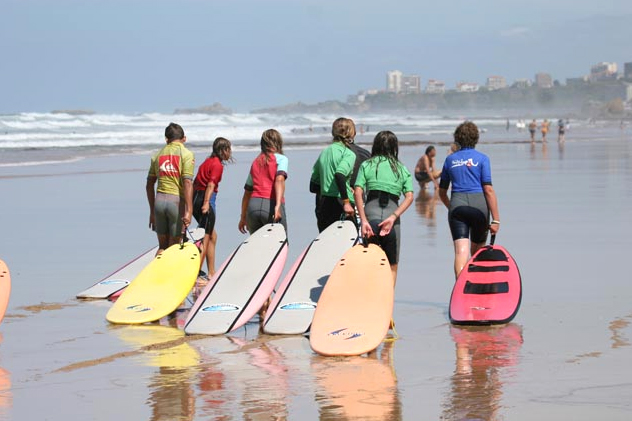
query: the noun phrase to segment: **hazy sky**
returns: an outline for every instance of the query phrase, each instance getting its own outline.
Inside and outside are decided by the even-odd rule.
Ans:
[[[548,71],[558,80],[587,73],[591,64],[600,61],[632,62],[632,0],[438,0],[434,1],[416,0],[272,0],[0,0],[0,48],[3,57],[0,67],[0,113],[23,111],[46,111],[63,108],[87,108],[105,112],[171,111],[175,108],[220,102],[239,111],[297,101],[314,102],[329,99],[345,99],[348,94],[367,88],[384,88],[386,70],[396,69],[421,75],[424,86],[428,78],[444,79],[450,87],[461,79],[483,83],[488,75],[500,73],[509,79],[534,76],[537,71]]]

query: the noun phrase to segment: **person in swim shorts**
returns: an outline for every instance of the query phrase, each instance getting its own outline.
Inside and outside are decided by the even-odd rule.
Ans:
[[[316,213],[318,229],[320,233],[333,223],[343,218],[355,221],[355,214],[353,192],[350,183],[356,160],[356,155],[351,148],[356,132],[354,121],[347,118],[337,118],[332,125],[332,132],[333,140],[332,144],[322,151],[317,160],[313,166],[310,181],[310,192],[315,193],[317,197]]]
[[[439,187],[438,182],[441,172],[440,170],[435,170],[436,148],[430,144],[426,149],[424,154],[419,159],[415,167],[414,174],[415,178],[418,182],[421,188],[425,189],[428,182],[432,182],[437,190]]]
[[[193,215],[199,226],[205,228],[205,235],[202,243],[200,269],[206,259],[209,277],[215,273],[215,254],[217,239],[217,234],[215,229],[216,215],[216,199],[218,191],[218,186],[222,178],[225,163],[231,160],[232,155],[231,144],[229,140],[222,137],[217,137],[214,142],[212,149],[212,153],[202,164],[199,168],[195,179],[193,183],[194,192],[193,205]]]
[[[455,278],[459,275],[471,255],[485,245],[488,231],[495,235],[498,231],[500,222],[496,195],[492,185],[491,168],[489,159],[486,155],[475,150],[476,145],[479,139],[479,132],[477,126],[471,122],[465,122],[458,126],[454,134],[455,142],[459,144],[461,149],[447,157],[442,170],[439,194],[442,201],[449,210],[448,218],[454,244],[455,254],[454,266]],[[452,186],[451,196],[449,198],[447,191]],[[492,217],[491,225],[489,221],[490,212]]]
[[[400,217],[409,208],[413,201],[412,177],[409,171],[398,159],[398,139],[391,131],[381,131],[375,136],[372,148],[372,157],[361,164],[355,184],[354,195],[361,221],[362,236],[370,240],[375,239],[387,256],[392,272],[394,283],[396,282],[400,247]],[[404,201],[399,205],[399,198],[403,195]],[[367,200],[365,205],[363,197],[366,191]]]
[[[530,138],[531,142],[535,142],[535,134],[537,127],[537,123],[535,119],[533,119],[532,122],[530,122],[528,127],[530,135]]]
[[[238,227],[239,231],[243,233],[247,231],[252,234],[267,223],[280,222],[287,231],[287,220],[285,210],[285,181],[288,175],[288,159],[283,153],[283,140],[281,134],[272,128],[262,133],[260,144],[262,152],[253,161],[244,189],[244,194],[242,200],[241,215]]]
[[[546,142],[546,137],[549,130],[550,122],[547,120],[549,119],[545,119],[542,124],[541,127],[542,141],[543,143]]]
[[[165,130],[166,145],[152,157],[146,184],[146,192],[150,210],[149,227],[157,233],[159,245],[158,254],[170,246],[180,242],[182,234],[182,226],[186,227],[190,224],[192,213],[192,206],[193,186],[192,181],[195,163],[194,156],[184,145],[186,137],[181,126],[175,123],[170,123]]]

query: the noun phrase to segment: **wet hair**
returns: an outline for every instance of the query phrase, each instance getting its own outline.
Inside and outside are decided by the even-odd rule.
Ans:
[[[213,144],[211,157],[216,157],[220,159],[220,161],[225,161],[222,157],[222,152],[229,151],[229,157],[226,161],[232,161],[232,157],[230,153],[231,149],[231,142],[227,139],[222,137],[218,137],[214,140]]]
[[[261,152],[266,154],[273,153],[278,153],[283,154],[283,142],[281,134],[277,130],[273,129],[268,129],[262,133],[260,144],[261,148]]]
[[[398,150],[398,140],[396,136],[393,132],[386,130],[388,131],[381,131],[377,133],[374,139],[371,153],[372,159],[376,158],[378,164],[384,160],[388,161],[393,172],[399,180],[400,173],[399,169]],[[378,165],[376,165],[376,177],[378,170]]]
[[[426,148],[425,153],[427,155],[432,152],[436,148],[432,145],[431,145]]]
[[[335,120],[332,125],[332,134],[334,142],[338,141],[343,143],[347,146],[353,142],[356,135],[356,128],[353,120],[346,118],[341,117]]]
[[[470,121],[466,121],[457,127],[454,133],[454,138],[455,142],[462,148],[474,148],[478,142],[479,138],[479,132],[478,128],[474,123]]]
[[[168,143],[173,142],[171,141],[179,140],[185,137],[184,131],[182,127],[178,124],[171,122],[165,129],[165,139],[166,137]]]

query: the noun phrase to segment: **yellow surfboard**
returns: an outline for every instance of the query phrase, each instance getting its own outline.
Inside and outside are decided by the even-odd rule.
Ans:
[[[193,243],[186,243],[182,246],[178,245],[171,246],[144,268],[141,272],[125,290],[107,313],[106,318],[110,323],[127,324],[138,324],[156,321],[174,311],[184,300],[192,288],[197,278],[200,262],[199,250]]]

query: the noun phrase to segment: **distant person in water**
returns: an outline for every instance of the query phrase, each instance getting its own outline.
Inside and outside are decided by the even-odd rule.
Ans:
[[[542,122],[541,126],[542,142],[546,142],[546,137],[548,133],[549,129],[550,123],[547,118]]]
[[[448,219],[453,240],[455,253],[454,268],[455,278],[459,275],[472,254],[473,254],[486,244],[488,231],[495,235],[498,231],[500,222],[496,195],[492,183],[490,162],[487,156],[475,150],[476,145],[479,139],[479,133],[475,124],[471,122],[465,122],[458,126],[454,134],[455,142],[461,146],[460,150],[446,158],[441,176],[439,194],[442,201],[449,210]],[[448,187],[452,186],[451,196],[448,198]],[[491,224],[489,220],[490,212],[492,217]]]
[[[362,237],[375,240],[385,252],[390,264],[394,282],[396,282],[400,247],[400,217],[409,208],[413,201],[412,177],[409,171],[398,159],[398,139],[391,131],[381,131],[375,136],[371,154],[371,158],[362,163],[354,187],[354,196],[361,222]],[[400,205],[398,200],[404,194],[404,200]],[[366,193],[366,205],[364,205],[364,197]]]
[[[535,135],[537,127],[537,123],[535,119],[533,119],[532,122],[530,122],[528,127],[530,135],[531,142],[535,142]]]
[[[438,180],[441,174],[441,170],[436,170],[435,164],[436,154],[436,148],[430,144],[426,149],[424,154],[418,160],[414,170],[414,175],[419,184],[422,189],[425,189],[428,182],[433,182],[435,189],[439,188]]]
[[[186,138],[184,131],[180,125],[171,122],[165,129],[165,140],[167,144],[152,157],[146,183],[146,192],[150,210],[149,227],[157,233],[159,248],[157,254],[180,241],[183,234],[183,226],[187,227],[191,223],[192,209],[193,184],[192,182],[195,164],[194,155],[184,145]]]
[[[559,119],[558,122],[558,140],[559,142],[563,142],[565,139],[565,123],[563,119]]]
[[[508,118],[506,121],[506,131],[509,131],[510,127],[510,121]]]
[[[200,269],[201,269],[205,259],[207,263],[208,275],[211,276],[215,273],[215,252],[217,240],[217,233],[215,229],[216,215],[216,199],[218,192],[218,187],[222,177],[225,163],[232,159],[232,152],[230,140],[218,136],[213,143],[211,155],[205,160],[199,168],[193,184],[194,191],[193,206],[193,215],[199,226],[205,229],[205,235],[202,243]]]
[[[311,192],[316,194],[316,214],[318,230],[321,232],[334,222],[344,219],[355,221],[355,207],[351,182],[357,157],[352,147],[356,133],[355,123],[350,119],[346,118],[337,118],[332,125],[333,143],[321,152],[312,169],[309,188]]]
[[[244,193],[242,198],[241,215],[238,226],[239,232],[252,234],[267,223],[280,222],[287,231],[287,221],[285,209],[285,184],[288,174],[288,159],[283,153],[283,140],[281,134],[276,130],[270,129],[263,132],[260,143],[261,152],[252,163],[244,188]]]

